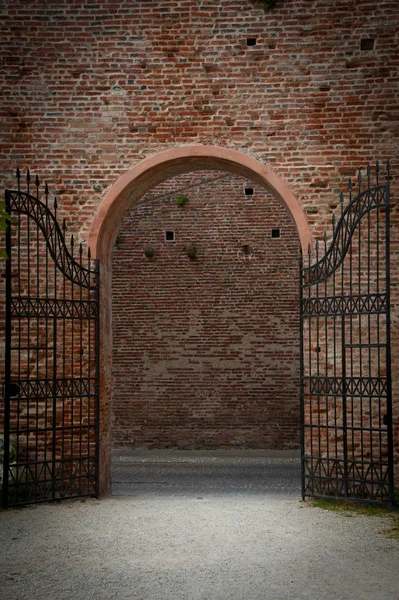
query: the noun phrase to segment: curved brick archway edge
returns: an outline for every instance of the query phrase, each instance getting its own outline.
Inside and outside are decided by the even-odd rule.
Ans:
[[[102,261],[108,253],[116,236],[124,212],[136,203],[147,192],[166,179],[188,172],[211,169],[225,171],[248,178],[264,187],[287,208],[296,224],[303,252],[307,253],[308,245],[312,243],[311,233],[303,208],[286,183],[270,168],[252,157],[237,151],[220,147],[200,145],[174,148],[155,154],[139,162],[117,180],[99,205],[90,229],[88,242],[93,254]]]
[[[110,491],[110,467],[111,445],[110,434],[112,370],[112,307],[111,303],[112,267],[111,262],[113,245],[124,213],[137,202],[151,189],[166,179],[197,170],[220,170],[245,177],[265,188],[287,208],[296,225],[302,249],[307,252],[308,245],[312,243],[311,232],[302,206],[292,193],[288,185],[270,168],[252,157],[237,151],[220,147],[202,145],[198,146],[186,146],[169,149],[153,155],[136,164],[116,181],[99,205],[89,232],[88,242],[93,255],[101,260],[101,302],[100,321],[101,325],[100,376],[100,493],[104,495]]]

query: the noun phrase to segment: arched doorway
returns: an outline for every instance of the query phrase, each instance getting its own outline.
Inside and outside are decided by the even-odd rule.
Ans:
[[[98,259],[93,267],[89,251],[87,268],[82,265],[83,247],[79,248],[79,260],[74,259],[74,237],[68,248],[62,231],[48,205],[48,190],[45,186],[46,204],[39,200],[40,181],[36,177],[35,196],[30,193],[28,171],[26,192],[20,189],[20,174],[17,170],[18,190],[6,190],[7,210],[32,220],[37,230],[35,236],[27,235],[18,226],[17,237],[27,243],[26,254],[18,249],[15,276],[11,267],[12,227],[7,229],[7,308],[10,318],[6,319],[5,447],[9,449],[10,436],[25,436],[26,461],[16,461],[16,469],[23,468],[22,477],[14,476],[9,451],[4,454],[5,482],[11,482],[13,504],[22,485],[24,495],[22,503],[108,492],[110,480],[111,371],[112,363],[111,251],[123,212],[133,206],[146,192],[165,179],[194,171],[217,170],[247,177],[267,190],[286,210],[294,225],[303,249],[311,245],[311,236],[301,207],[282,180],[256,160],[231,150],[200,146],[172,150],[147,158],[118,180],[100,205],[90,235],[92,251],[102,261],[102,288],[100,308]],[[346,207],[341,193],[339,222],[333,221],[332,242],[327,250],[327,233],[324,237],[324,251],[320,257],[320,243],[316,243],[316,263],[309,252],[308,266],[302,266],[301,334],[302,488],[302,495],[353,498],[374,502],[394,504],[390,319],[390,166],[387,162],[386,183],[380,184],[378,162],[376,168],[376,185],[372,185],[369,167],[365,186],[359,172],[356,197],[351,197],[352,181],[349,182],[349,202]],[[27,406],[21,414],[30,415],[30,403],[35,403],[36,422],[21,426],[18,416],[11,420],[11,399],[25,394]],[[36,248],[33,261],[36,268],[36,297],[31,294],[31,244]],[[36,319],[37,341],[44,330],[45,346],[30,338],[30,320]],[[33,457],[40,455],[42,468],[39,473],[29,452],[29,436],[33,433]],[[49,292],[47,272],[49,254],[54,268],[53,292]],[[101,387],[99,381],[99,311],[102,317]],[[39,404],[51,401],[52,410],[44,409],[44,429],[39,426]],[[28,347],[23,347],[25,333],[20,326],[21,316],[28,319]],[[40,327],[39,318],[52,321],[53,339],[48,338],[49,327]],[[18,295],[21,279],[20,274],[29,282],[22,297]],[[30,351],[37,352],[34,363],[36,378],[31,375]],[[72,321],[70,333],[58,323],[58,319]],[[101,449],[101,470],[97,478],[98,445]],[[56,367],[60,348],[63,356],[61,373]],[[22,364],[18,357],[26,350],[28,359]],[[66,439],[71,442],[68,457],[64,453]],[[52,359],[52,374],[48,377],[49,354]],[[27,368],[27,377],[21,377],[21,364]],[[21,410],[18,402],[12,405],[17,416]],[[98,427],[98,410],[102,413],[101,432]],[[12,318],[17,344],[12,343]],[[46,277],[40,276],[40,265],[44,265]],[[40,250],[39,232],[46,246]],[[82,454],[84,442],[88,444],[88,453]],[[367,228],[361,229],[361,219],[366,219]],[[57,444],[60,440],[62,452],[57,455]],[[63,341],[57,345],[61,326]],[[68,411],[63,405],[66,399],[70,399]],[[13,351],[17,353],[17,361],[11,361]],[[74,292],[75,285],[80,288],[78,298]],[[44,380],[38,368],[44,365]],[[68,294],[67,280],[73,286]],[[88,337],[85,344],[85,318]],[[9,505],[7,492],[4,507]],[[83,288],[88,298],[83,301]],[[69,440],[63,433],[70,431]],[[51,447],[51,462],[47,457]]]
[[[101,290],[101,389],[100,472],[100,491],[105,494],[110,488],[110,453],[111,447],[110,430],[111,375],[112,353],[112,325],[111,292],[112,272],[111,259],[112,249],[123,214],[128,208],[132,206],[148,191],[167,178],[198,170],[221,170],[248,178],[266,189],[286,207],[297,228],[302,249],[306,250],[311,242],[311,233],[303,209],[285,182],[281,179],[268,167],[262,164],[254,158],[236,151],[224,148],[207,146],[187,146],[189,147],[174,148],[149,157],[136,165],[118,180],[105,197],[98,209],[89,234],[89,244],[94,255],[101,260],[102,267]]]

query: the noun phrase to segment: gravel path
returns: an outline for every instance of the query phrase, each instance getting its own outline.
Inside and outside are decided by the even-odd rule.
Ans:
[[[399,596],[399,542],[385,538],[381,533],[390,523],[389,517],[346,516],[315,508],[301,502],[285,488],[269,494],[254,483],[255,493],[248,493],[248,478],[238,477],[236,489],[218,485],[204,486],[200,495],[198,486],[184,485],[180,470],[180,482],[159,494],[159,487],[148,478],[145,489],[128,489],[130,495],[115,496],[99,501],[95,499],[0,512],[0,599],[5,600],[128,600],[279,600],[326,599],[397,600]],[[166,482],[171,481],[170,456],[162,460],[152,455],[151,461]],[[142,468],[143,461],[139,456],[135,466],[130,456],[132,486]],[[208,474],[221,472],[218,461],[201,462]],[[130,462],[115,459],[114,476],[127,473],[126,465]],[[251,456],[242,461],[237,455],[237,473],[243,473],[242,464],[246,462],[250,473]],[[270,458],[265,457],[265,474],[276,466]],[[188,464],[195,471],[195,463],[182,462],[186,474]],[[260,458],[254,455],[253,460],[257,472]],[[226,476],[226,482],[232,483],[232,476]],[[162,475],[162,461],[167,467]]]

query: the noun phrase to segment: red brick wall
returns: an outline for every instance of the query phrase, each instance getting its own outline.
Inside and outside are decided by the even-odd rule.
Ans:
[[[349,2],[325,0],[278,0],[275,10],[266,12],[244,0],[139,0],[23,1],[3,0],[0,9],[1,58],[3,66],[0,71],[2,132],[0,142],[0,170],[4,186],[13,185],[12,172],[16,164],[43,175],[59,198],[60,212],[74,231],[80,228],[84,239],[99,203],[118,176],[144,157],[172,146],[195,143],[227,146],[250,154],[269,165],[286,180],[303,206],[316,236],[321,236],[337,203],[337,195],[347,177],[354,177],[356,169],[377,158],[393,157],[393,173],[398,173],[397,139],[399,107],[397,86],[399,62],[398,28],[399,8],[395,0]],[[392,274],[393,278],[392,300],[394,404],[397,438],[399,418],[399,272],[398,179],[393,180]],[[361,39],[375,39],[374,50],[361,50]],[[256,46],[247,47],[248,37],[257,37]],[[399,461],[399,445],[395,457]]]
[[[252,183],[225,173],[204,172],[173,179],[158,187],[125,215],[113,254],[113,316],[114,320],[113,389],[113,437],[115,446],[128,445],[143,447],[224,447],[299,448],[299,238],[288,211],[262,189],[255,186],[253,196],[244,196],[244,186]],[[184,193],[190,200],[183,208],[175,206],[175,198]],[[198,248],[197,258],[191,261],[186,250],[191,244]],[[156,256],[150,260],[143,255],[145,246],[153,247]],[[165,230],[175,231],[175,243],[165,241]],[[281,228],[281,239],[271,239],[272,228]],[[245,254],[242,246],[250,246],[249,254]]]
[[[397,157],[397,83],[399,56],[396,30],[399,20],[397,1],[383,0],[377,3],[319,0],[316,6],[307,0],[280,0],[274,10],[266,12],[248,0],[160,0],[154,3],[147,0],[109,0],[69,2],[40,0],[21,2],[6,0],[2,3],[0,28],[4,66],[1,71],[3,130],[1,144],[1,171],[7,182],[17,162],[43,175],[60,194],[60,205],[75,224],[87,229],[105,189],[116,181],[117,176],[143,157],[170,146],[191,143],[219,144],[253,153],[287,180],[320,233],[330,221],[331,207],[344,180],[375,158]],[[362,38],[375,38],[374,51],[360,51]],[[247,47],[248,37],[257,37],[257,45]]]

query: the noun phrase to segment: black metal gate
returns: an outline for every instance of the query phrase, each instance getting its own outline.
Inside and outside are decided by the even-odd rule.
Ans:
[[[332,240],[328,248],[326,235],[321,250],[316,244],[316,257],[313,265],[309,247],[308,266],[301,268],[302,286],[301,313],[301,375],[302,441],[302,496],[331,497],[390,504],[394,503],[393,474],[392,406],[390,339],[390,179],[388,161],[384,181],[380,183],[380,170],[377,162],[373,184],[369,166],[363,182],[359,171],[356,194],[352,198],[352,183],[349,181],[349,202],[344,209],[343,194],[340,199],[341,215],[337,223],[333,220]]]
[[[81,243],[76,249],[72,236],[69,251],[65,242],[65,220],[61,228],[57,222],[57,204],[54,200],[54,212],[50,211],[47,184],[44,191],[43,202],[39,198],[39,179],[32,187],[28,170],[26,191],[21,191],[19,170],[17,172],[18,190],[6,190],[6,208],[11,217],[6,239],[6,350],[5,381],[3,386],[4,410],[4,440],[3,507],[98,494],[99,395],[99,264],[89,256],[84,257]]]

